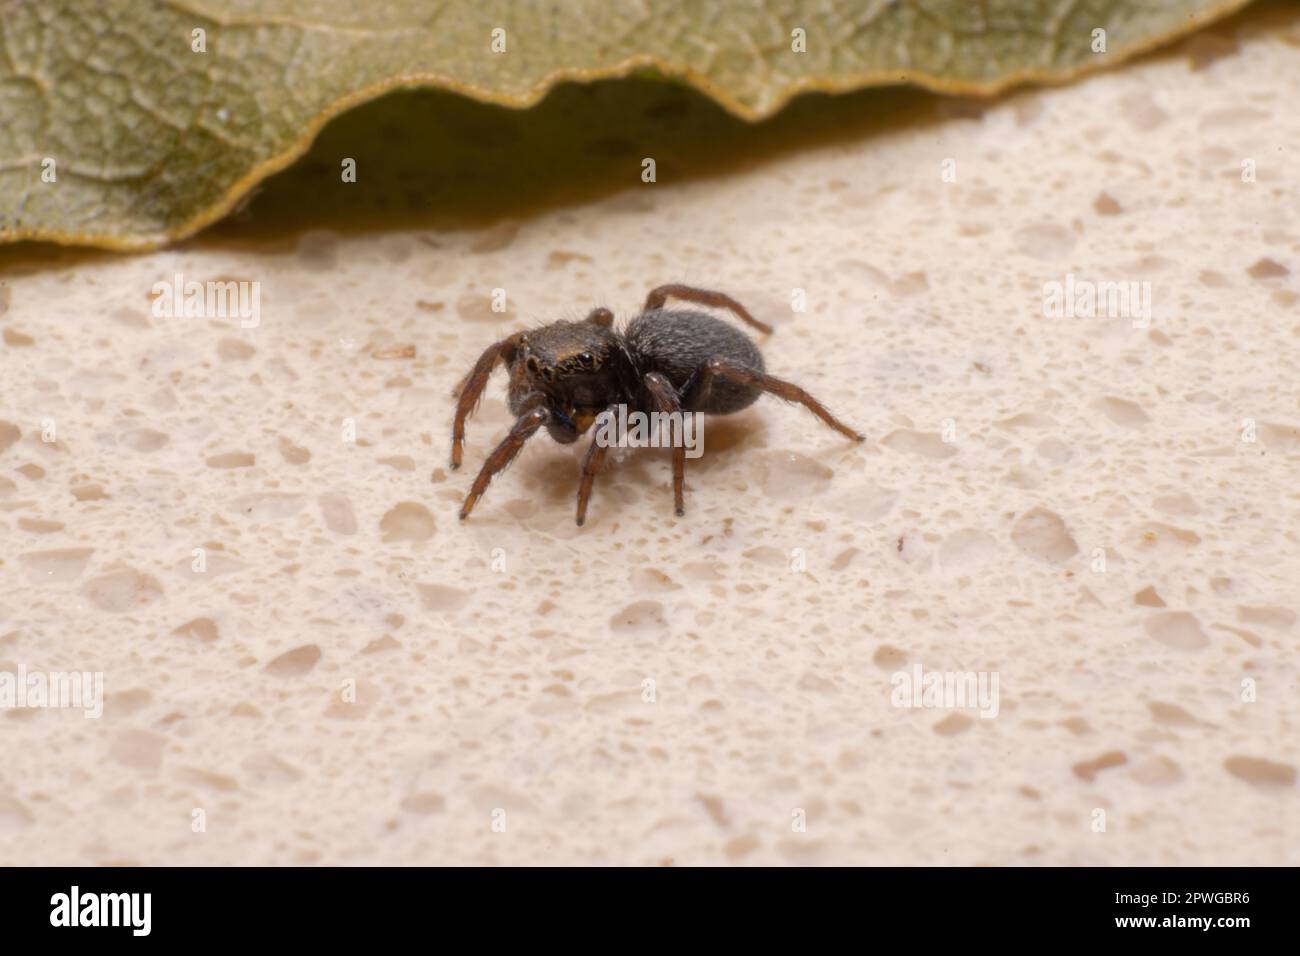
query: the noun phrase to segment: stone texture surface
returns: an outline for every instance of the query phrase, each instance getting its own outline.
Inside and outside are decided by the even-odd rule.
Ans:
[[[0,859],[7,863],[1296,863],[1300,856],[1300,726],[1295,695],[1300,602],[1300,165],[1300,28],[1269,13],[1116,73],[919,119],[702,179],[644,185],[480,230],[309,231],[278,253],[214,236],[147,257],[11,251],[0,292],[0,669],[103,671],[107,701],[98,721],[71,710],[0,711]],[[489,341],[519,327],[608,304],[626,319],[650,287],[669,280],[724,288],[777,328],[762,344],[772,372],[802,383],[870,436],[857,447],[774,399],[705,429],[705,457],[688,465],[687,517],[675,518],[663,452],[620,453],[599,482],[585,528],[572,522],[578,451],[536,439],[462,525],[455,513],[478,464],[509,423],[498,378],[470,427],[466,470],[446,470],[451,386]],[[174,275],[259,281],[262,323],[153,316],[150,289]],[[1152,283],[1152,319],[1045,317],[1044,285],[1069,277]],[[915,668],[998,674],[999,713],[893,706],[893,678]],[[492,312],[492,289],[505,288],[510,309]]]

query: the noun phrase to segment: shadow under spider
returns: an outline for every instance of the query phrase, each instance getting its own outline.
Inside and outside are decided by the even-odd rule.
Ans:
[[[569,448],[548,441],[526,449],[519,459],[495,477],[490,487],[508,510],[512,502],[526,501],[537,505],[533,515],[554,511],[571,521],[571,513],[577,494],[582,460],[591,439],[592,432]],[[622,517],[627,511],[623,506],[654,509],[661,504],[666,517],[673,517],[671,448],[640,448],[611,449],[594,490],[588,524],[594,523],[602,511],[608,517]],[[691,495],[706,490],[711,479],[744,462],[746,456],[763,448],[769,429],[759,407],[726,417],[705,417],[703,429],[703,455],[690,461],[687,477],[686,520],[691,516]],[[507,428],[482,438],[482,447],[489,450],[506,435]],[[479,506],[485,515],[494,507],[487,496]],[[629,487],[637,490],[635,499],[626,494]],[[467,448],[467,462],[474,453],[472,446]]]

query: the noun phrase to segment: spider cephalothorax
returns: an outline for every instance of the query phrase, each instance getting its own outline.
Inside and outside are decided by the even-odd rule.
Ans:
[[[678,285],[665,285],[650,292],[643,309],[621,332],[614,329],[611,311],[597,307],[583,322],[561,321],[503,339],[488,348],[456,389],[459,397],[453,426],[451,468],[461,465],[466,423],[496,365],[503,362],[509,370],[508,404],[517,419],[509,433],[486,460],[462,506],[460,518],[468,516],[494,476],[508,465],[529,438],[543,426],[558,443],[573,443],[604,413],[620,408],[651,413],[730,414],[751,405],[763,391],[802,404],[839,433],[860,442],[864,437],[838,420],[802,388],[767,374],[759,348],[741,330],[703,312],[664,309],[669,296],[708,306],[727,308],[753,327],[769,333],[770,327],[752,317],[739,303],[724,294]],[[608,446],[594,439],[584,461],[578,494],[577,523],[583,524],[595,476],[603,463]],[[673,483],[676,514],[683,515],[685,448],[678,446],[673,449]]]
[[[512,348],[505,351],[502,356],[510,371],[509,406],[516,416],[523,415],[529,402],[536,402],[535,396],[543,396],[552,413],[545,425],[553,438],[563,443],[571,443],[584,433],[598,414],[608,406],[611,394],[624,394],[635,379],[635,371],[622,345],[621,338],[610,326],[588,321],[578,322],[560,321],[517,336]]]

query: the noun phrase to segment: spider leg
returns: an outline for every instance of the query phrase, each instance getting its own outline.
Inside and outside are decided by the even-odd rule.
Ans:
[[[656,288],[649,293],[643,310],[648,311],[662,308],[668,298],[671,297],[711,307],[728,309],[745,322],[765,333],[772,333],[772,327],[754,318],[744,306],[726,294],[679,284],[666,284]]]
[[[770,393],[786,401],[802,404],[826,424],[846,437],[861,442],[866,437],[834,417],[822,404],[797,385],[764,373],[752,370],[722,359],[713,359],[708,361],[694,383],[688,383],[695,398],[694,389],[698,388],[701,395],[707,395],[713,378],[723,378]]]
[[[608,447],[598,441],[601,419],[604,414],[616,414],[617,404],[612,404],[596,417],[593,439],[584,459],[577,499],[576,523],[579,527],[584,524],[588,506],[596,476],[603,466]]]
[[[665,376],[656,372],[650,372],[642,379],[653,411],[680,414],[682,410],[680,396]],[[675,512],[679,517],[684,515],[684,474],[686,449],[684,442],[676,442],[672,449],[673,484]]]
[[[543,405],[537,405],[521,414],[507,435],[487,458],[462,505],[459,517],[463,520],[467,518],[495,475],[507,467],[520,451],[528,439],[552,419],[549,410]]]
[[[450,467],[454,470],[459,468],[462,462],[466,421],[478,403],[492,373],[501,361],[510,361],[523,333],[518,333],[491,345],[484,351],[470,371],[455,388],[453,395],[458,397],[453,426]]]

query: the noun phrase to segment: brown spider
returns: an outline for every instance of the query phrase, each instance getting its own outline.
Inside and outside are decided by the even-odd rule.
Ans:
[[[584,322],[559,321],[505,338],[487,348],[453,393],[459,396],[452,433],[451,468],[460,468],[467,422],[497,364],[504,361],[509,371],[508,405],[517,420],[506,437],[487,458],[461,508],[460,519],[468,517],[494,476],[508,466],[529,438],[543,425],[555,441],[569,445],[588,429],[602,412],[615,413],[620,407],[642,412],[731,414],[751,405],[764,390],[788,401],[801,403],[831,428],[856,441],[865,440],[800,387],[765,373],[761,352],[747,335],[717,318],[696,311],[664,309],[668,297],[726,309],[765,334],[772,328],[752,317],[744,307],[725,294],[674,284],[651,290],[642,311],[620,332],[613,329],[613,314],[606,308],[595,308]],[[576,524],[583,525],[596,474],[602,466],[608,448],[594,439],[584,459],[578,493]],[[683,490],[686,448],[675,442],[672,464],[676,515],[684,515]]]

